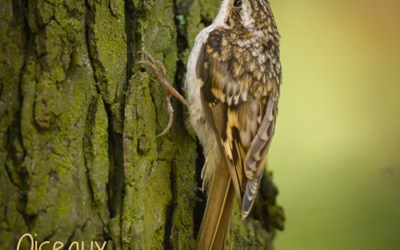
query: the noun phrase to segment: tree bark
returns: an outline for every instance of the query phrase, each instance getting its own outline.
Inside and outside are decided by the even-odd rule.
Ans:
[[[76,242],[90,250],[90,241],[107,242],[106,249],[192,249],[201,220],[206,198],[198,188],[201,184],[200,173],[203,162],[202,150],[193,131],[187,124],[187,111],[174,99],[173,104],[175,110],[173,127],[166,136],[156,137],[168,124],[167,111],[163,96],[163,88],[149,71],[134,64],[142,57],[135,52],[144,49],[165,64],[168,81],[181,91],[185,76],[185,68],[195,36],[212,21],[218,11],[219,1],[201,0],[93,0],[82,1],[69,0],[0,0],[0,210],[0,249],[16,249],[20,238],[29,232],[38,243],[49,241],[42,249],[52,249],[55,241],[63,242],[65,250]],[[277,190],[266,173],[258,199],[249,218],[242,221],[237,203],[234,208],[228,245],[228,249],[272,249],[271,243],[277,229],[283,229],[284,216],[281,208],[275,202]],[[20,249],[31,249],[29,238],[23,238]]]

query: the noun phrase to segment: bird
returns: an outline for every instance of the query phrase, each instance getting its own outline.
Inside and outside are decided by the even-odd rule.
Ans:
[[[185,85],[188,101],[166,81],[165,69],[160,61],[154,60],[146,51],[138,51],[147,56],[149,60],[142,60],[137,63],[149,65],[157,78],[165,87],[165,98],[167,102],[170,121],[162,136],[172,127],[172,115],[173,111],[169,96],[173,95],[189,109],[189,119],[204,150],[205,162],[201,175],[203,180],[203,190],[208,193],[207,203],[194,249],[202,250],[207,249],[219,250],[225,248],[234,199],[236,195],[240,208],[242,218],[247,218],[254,203],[263,173],[267,155],[274,135],[282,77],[282,70],[280,60],[280,35],[269,2],[265,0],[223,0],[218,13],[211,25],[203,29],[197,36],[188,61]]]

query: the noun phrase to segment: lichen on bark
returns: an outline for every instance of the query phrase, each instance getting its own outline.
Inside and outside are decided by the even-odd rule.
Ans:
[[[0,0],[0,183],[0,249],[15,249],[18,241],[23,234],[30,232],[39,243],[45,241],[61,241],[67,247],[76,241],[83,242],[88,249],[91,241],[108,242],[107,249],[193,249],[206,198],[198,190],[201,184],[199,175],[203,156],[193,131],[187,123],[187,111],[174,99],[174,122],[172,129],[165,137],[155,137],[166,128],[168,121],[162,87],[147,69],[135,64],[142,57],[135,52],[144,49],[163,62],[167,71],[167,80],[182,92],[186,64],[196,35],[211,22],[218,10],[219,2],[204,0],[90,0],[84,1],[62,0]],[[228,242],[228,249],[269,249],[275,230],[284,227],[282,209],[275,203],[276,190],[266,174],[260,201],[256,205],[251,219],[242,220],[235,205]],[[29,249],[29,242],[24,239],[20,249]],[[41,249],[53,249],[51,244]]]

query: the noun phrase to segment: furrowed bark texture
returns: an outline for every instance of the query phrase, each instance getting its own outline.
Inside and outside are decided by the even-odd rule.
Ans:
[[[174,99],[174,126],[166,136],[156,137],[168,124],[167,111],[163,96],[163,88],[149,71],[134,64],[142,57],[135,52],[144,49],[165,64],[168,81],[181,91],[185,76],[185,68],[194,39],[198,32],[211,22],[218,10],[219,1],[201,0],[85,0],[0,0],[0,249],[15,249],[22,235],[29,232],[38,243],[51,241],[41,249],[52,249],[54,241],[62,241],[65,250],[74,242],[84,242],[86,250],[90,248],[90,241],[109,241],[105,249],[193,249],[205,204],[205,198],[197,187],[201,186],[199,175],[203,159],[193,131],[187,124],[187,111]],[[244,221],[240,217],[239,207],[235,204],[228,244],[228,249],[272,249],[271,244],[276,229],[282,229],[284,218],[282,210],[275,202],[277,190],[266,173],[252,216]],[[30,249],[30,242],[24,238],[20,249]]]

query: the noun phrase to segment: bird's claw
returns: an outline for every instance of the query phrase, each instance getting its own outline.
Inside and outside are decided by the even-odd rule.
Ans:
[[[169,131],[172,126],[173,122],[173,113],[174,111],[171,104],[169,95],[167,94],[166,93],[165,98],[167,105],[167,111],[169,118],[169,122],[167,126],[162,133],[161,133],[156,137],[160,137],[164,135]]]
[[[137,64],[143,64],[148,65],[155,75],[158,81],[164,85],[165,87],[164,95],[167,106],[167,112],[169,117],[169,121],[168,125],[164,131],[158,135],[157,136],[157,137],[165,135],[170,129],[172,127],[173,119],[173,112],[174,112],[170,99],[170,94],[174,95],[181,102],[188,107],[191,105],[171,86],[166,79],[166,70],[162,63],[158,60],[154,60],[152,56],[147,52],[143,50],[136,53],[141,54],[147,56],[148,60],[141,60],[136,63]]]

